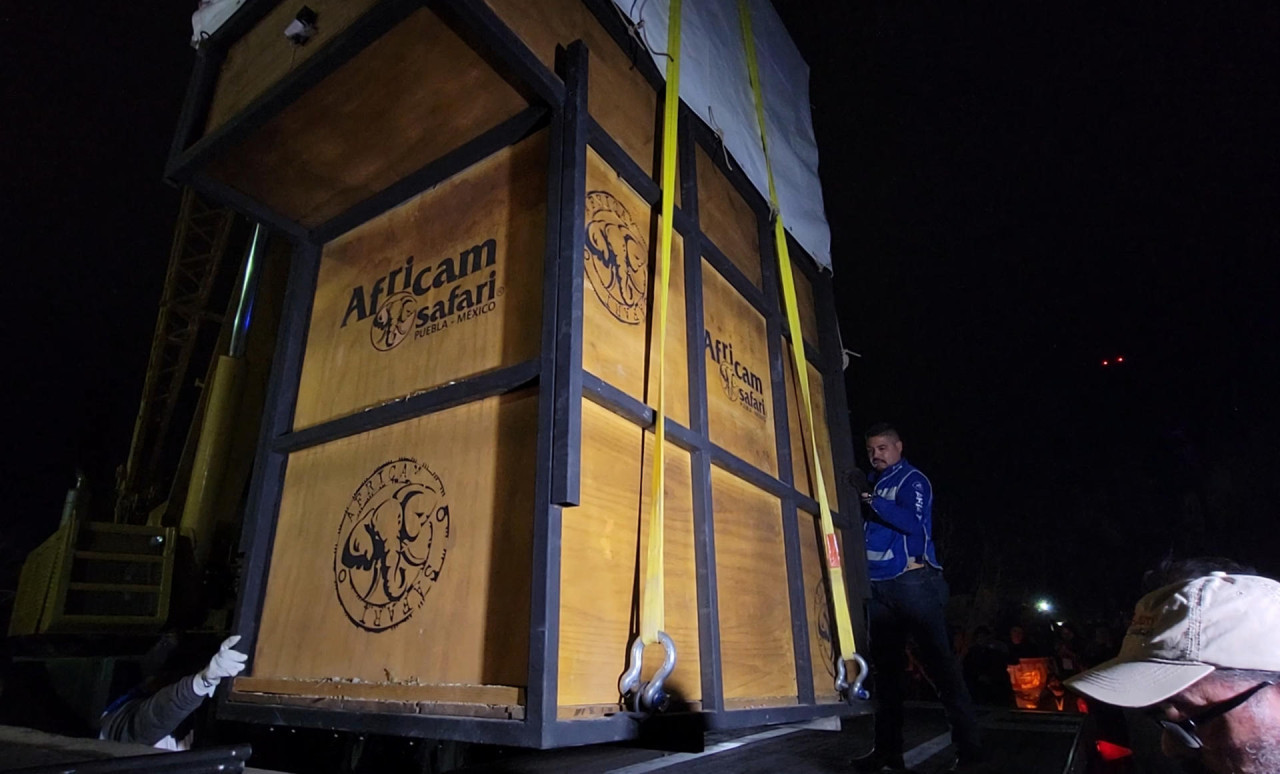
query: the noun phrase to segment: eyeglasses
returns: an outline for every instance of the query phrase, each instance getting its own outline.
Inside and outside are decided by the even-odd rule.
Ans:
[[[1275,684],[1275,681],[1265,681],[1232,698],[1210,706],[1197,714],[1178,721],[1173,721],[1162,718],[1154,718],[1163,729],[1189,749],[1201,749],[1203,744],[1197,733],[1197,728],[1206,724],[1212,720],[1233,710],[1250,700],[1253,696],[1265,688]]]

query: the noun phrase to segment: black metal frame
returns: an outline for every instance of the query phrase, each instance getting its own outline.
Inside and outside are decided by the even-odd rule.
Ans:
[[[561,514],[580,499],[582,398],[588,399],[642,427],[653,427],[654,410],[582,369],[583,266],[581,242],[588,144],[651,206],[660,202],[660,186],[587,114],[587,49],[580,41],[557,53],[558,77],[544,66],[486,5],[465,0],[383,0],[295,71],[207,137],[196,140],[226,49],[262,18],[279,0],[252,0],[200,48],[166,173],[288,235],[298,245],[292,263],[241,540],[245,569],[234,622],[250,653],[254,650],[288,455],[293,451],[487,397],[539,385],[539,401],[526,716],[519,720],[349,712],[289,705],[234,702],[221,693],[220,715],[237,720],[536,747],[551,747],[637,739],[649,724],[628,712],[589,721],[559,719],[557,701]],[[817,513],[818,504],[793,486],[782,342],[789,339],[781,312],[768,205],[728,156],[709,127],[682,104],[679,129],[682,200],[672,223],[684,239],[689,428],[666,418],[668,439],[690,452],[702,690],[697,723],[710,730],[867,712],[866,704],[815,704],[797,512]],[[291,430],[321,249],[327,241],[549,125],[547,225],[540,356],[311,428]],[[314,229],[305,228],[202,173],[202,165],[257,128],[420,6],[431,8],[531,103],[530,107]],[[779,498],[788,574],[798,705],[763,709],[725,710],[721,672],[711,469],[714,464]],[[732,285],[767,322],[778,475],[758,469],[712,442],[708,425],[702,269],[704,260]],[[760,229],[761,284],[757,287],[700,229],[695,148],[702,146],[755,213]],[[827,384],[827,420],[833,430],[849,426],[843,384],[831,283],[797,244],[790,247],[814,289],[822,342],[803,346]],[[648,54],[638,51],[607,0],[583,0],[660,94],[664,84]],[[845,479],[854,457],[848,433],[831,432],[840,502],[857,502]],[[862,599],[864,563],[856,559],[848,576],[854,601]],[[855,512],[835,515],[839,528],[861,528]]]

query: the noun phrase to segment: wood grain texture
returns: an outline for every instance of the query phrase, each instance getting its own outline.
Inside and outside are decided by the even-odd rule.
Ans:
[[[696,152],[699,216],[701,230],[757,287],[761,287],[761,264],[758,221],[752,209],[723,174],[703,148],[698,145]]]
[[[766,323],[757,311],[704,259],[703,267],[704,322],[705,326],[704,353],[706,361],[709,435],[713,442],[768,473],[777,476],[777,459]]]
[[[524,689],[510,686],[464,685],[425,685],[368,683],[328,680],[300,680],[252,677],[236,677],[233,686],[233,691],[266,694],[285,694],[305,696],[330,697],[410,702],[428,701],[432,702],[484,704],[519,705],[525,702]]]
[[[584,705],[618,705],[617,678],[626,670],[633,614],[638,604],[636,589],[638,566],[647,549],[653,436],[602,407],[583,402],[582,504],[564,511],[562,525],[559,698],[562,717],[582,717]],[[665,471],[665,629],[677,644],[677,666],[666,687],[677,703],[701,699],[696,583],[689,454],[667,443]],[[644,677],[650,677],[662,661],[662,647],[646,648]]]
[[[654,333],[657,318],[654,307],[658,245],[655,223],[661,220],[594,150],[588,150],[584,291],[583,368],[649,406],[656,405],[658,338]],[[666,414],[677,422],[688,426],[687,352],[683,242],[676,232],[672,242],[665,360]]]
[[[823,542],[817,516],[797,509],[808,631],[808,638],[815,700],[819,703],[834,703],[841,700],[835,689],[835,669],[834,626],[821,546]],[[837,539],[843,552],[841,533],[837,530]]]
[[[722,670],[725,700],[750,700],[764,703],[753,706],[779,705],[798,701],[780,500],[713,466],[711,480],[713,501]]]
[[[657,171],[656,136],[659,106],[658,95],[626,54],[599,23],[581,0],[485,0],[488,4],[546,66],[553,71],[556,45],[567,47],[573,41],[581,39],[587,44],[589,54],[588,111],[642,169],[655,176]]]
[[[206,133],[219,127],[294,69],[323,49],[325,45],[373,6],[377,0],[308,0],[307,5],[317,13],[317,32],[305,46],[296,46],[283,35],[283,31],[294,18],[301,6],[289,3],[280,3],[239,40],[229,47],[219,75],[207,117]]]
[[[783,354],[793,478],[795,489],[811,497],[815,497],[813,456],[808,439],[807,430],[801,419],[804,413],[800,390],[795,374],[794,360],[790,344],[784,338],[781,342]],[[831,441],[831,429],[828,425],[825,400],[825,387],[821,375],[811,362],[806,361],[817,443],[829,504],[834,511],[839,512],[840,507],[836,477],[841,474],[834,469]]]
[[[542,132],[477,164],[449,180],[328,243],[323,252],[294,419],[296,430],[452,381],[536,357],[540,349],[541,279],[545,248],[546,132]],[[442,313],[439,321],[423,318]]]
[[[486,399],[294,453],[289,457],[251,677],[409,685],[525,686],[526,676],[537,403],[537,392],[524,392]],[[410,501],[400,479],[379,476],[389,462],[408,458],[429,473],[415,472],[409,479],[435,488],[437,493]],[[436,516],[426,541],[406,538],[415,522],[413,502]],[[448,506],[446,529],[438,519],[440,505]],[[398,597],[391,594],[397,580],[409,585]],[[361,594],[372,605],[360,607]],[[371,560],[360,570],[358,559]]]
[[[419,9],[211,164],[210,174],[290,219],[308,227],[319,225],[394,183],[524,109],[529,104],[429,10]]]
[[[239,683],[246,678],[238,678],[229,695],[229,701],[239,703],[281,705],[334,710],[352,713],[366,713],[371,712],[416,715],[436,715],[500,719],[524,719],[525,713],[523,704],[499,704],[432,700],[418,701],[408,698],[388,698],[377,690],[367,691],[374,698],[354,698],[344,695],[313,695],[321,691],[308,687],[291,686],[309,693],[263,692],[241,688]],[[429,695],[433,686],[411,686],[409,691]]]
[[[795,258],[791,262],[801,329],[801,335],[810,345],[816,348],[820,346],[815,301],[812,285],[807,275],[801,270],[795,266]],[[785,308],[781,292],[779,290],[779,306],[785,316]],[[784,329],[788,324],[784,315],[783,322]]]

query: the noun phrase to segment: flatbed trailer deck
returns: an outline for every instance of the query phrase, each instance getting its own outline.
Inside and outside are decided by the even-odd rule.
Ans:
[[[453,749],[449,756],[423,756],[416,764],[387,745],[423,745],[425,740],[383,739],[386,744],[366,745],[363,754],[351,756],[350,737],[307,729],[276,728],[253,740],[221,739],[224,744],[251,742],[254,752],[247,762],[253,771],[303,772],[398,771],[432,774],[449,771],[464,774],[728,774],[779,772],[790,774],[820,774],[851,771],[850,759],[869,750],[874,733],[870,716],[707,733],[701,752],[665,752],[634,745],[603,745],[545,750],[468,745]],[[1084,716],[979,708],[979,718],[992,758],[988,770],[1002,774],[1081,774],[1089,767],[1086,752],[1092,745]],[[56,762],[64,766],[80,759],[85,769],[73,766],[64,770],[89,772],[107,763],[104,759],[121,755],[137,756],[139,748],[9,729],[14,733],[0,733],[0,771]],[[933,774],[949,770],[953,757],[946,721],[939,705],[920,703],[908,707],[905,760],[914,772]],[[167,754],[157,752],[154,764],[163,771]],[[95,749],[83,754],[86,743]]]

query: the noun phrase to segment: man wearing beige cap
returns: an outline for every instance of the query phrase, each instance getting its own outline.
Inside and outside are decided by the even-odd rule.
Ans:
[[[1225,774],[1280,774],[1280,583],[1260,576],[1214,572],[1205,576],[1176,582],[1149,593],[1140,600],[1118,656],[1066,681],[1068,687],[1101,702],[1126,707],[1153,707],[1153,716],[1163,728],[1162,749],[1172,757],[1197,757],[1208,770]]]

